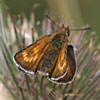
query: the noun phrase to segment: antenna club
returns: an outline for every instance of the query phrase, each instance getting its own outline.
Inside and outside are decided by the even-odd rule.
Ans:
[[[91,27],[86,27],[88,28],[84,28],[84,30],[91,30]]]

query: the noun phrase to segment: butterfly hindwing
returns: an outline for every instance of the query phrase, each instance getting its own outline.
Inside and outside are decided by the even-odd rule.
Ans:
[[[49,45],[50,44],[46,41],[48,41],[50,36],[48,35],[49,36],[45,36],[36,42],[23,49],[14,55],[14,59],[19,68],[24,71],[31,73],[33,73],[37,71],[37,67],[44,53],[47,49]]]

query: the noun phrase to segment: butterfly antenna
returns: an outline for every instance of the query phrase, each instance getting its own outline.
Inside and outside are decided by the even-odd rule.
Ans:
[[[70,31],[82,31],[87,30],[91,30],[91,27],[85,27],[87,28],[77,29],[68,29],[68,33],[67,31],[68,35],[69,37],[70,35]]]
[[[49,15],[46,14],[45,16],[55,25],[59,28],[60,28],[59,25],[54,22]]]
[[[77,29],[72,29],[69,31],[80,31],[87,30],[91,30],[91,27],[85,27],[87,28]]]

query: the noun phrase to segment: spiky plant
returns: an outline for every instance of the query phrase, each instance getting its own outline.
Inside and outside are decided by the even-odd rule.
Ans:
[[[16,67],[15,63],[13,61],[13,54],[17,51],[36,40],[41,36],[45,34],[50,34],[53,30],[52,24],[48,20],[44,18],[43,22],[41,23],[37,22],[37,25],[34,25],[35,18],[34,17],[34,13],[32,13],[29,21],[28,22],[24,15],[24,17],[22,22],[21,24],[21,20],[20,16],[16,21],[15,18],[11,19],[10,15],[7,16],[7,28],[3,23],[2,17],[0,20],[1,27],[0,42],[0,51],[1,49],[0,56],[0,80],[6,87],[12,95],[14,99],[15,100],[99,100],[100,98],[100,65],[99,61],[100,57],[99,50],[99,46],[95,46],[95,41],[97,40],[93,38],[93,33],[88,32],[80,32],[76,34],[71,33],[71,39],[69,40],[73,41],[73,45],[75,49],[76,60],[77,64],[77,70],[75,78],[73,82],[69,84],[64,85],[58,84],[53,83],[46,78],[47,77],[32,75],[28,75],[23,72],[19,71]],[[42,24],[41,26],[39,25]]]

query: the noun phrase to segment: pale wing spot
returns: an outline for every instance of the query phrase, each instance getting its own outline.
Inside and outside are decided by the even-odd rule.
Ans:
[[[28,55],[26,54],[24,55],[22,56],[24,57]]]
[[[30,58],[29,62],[31,62],[33,59],[34,58]]]
[[[27,57],[23,57],[23,58],[26,62]]]
[[[39,49],[39,48],[43,47],[43,44],[41,44],[39,45],[33,49],[34,51]]]
[[[24,61],[28,62],[30,59],[29,57],[23,57]]]
[[[66,60],[61,68],[61,65],[60,68],[62,70],[64,70],[64,69],[66,65]]]
[[[28,55],[26,51],[22,52],[22,54],[23,58],[27,56]]]
[[[26,61],[27,63],[29,60],[29,58],[27,58]]]
[[[36,55],[33,60],[33,61],[37,61],[36,60],[38,57],[38,55]]]
[[[39,50],[34,50],[34,54],[38,53]]]
[[[57,63],[58,69],[58,70],[63,71],[64,71],[66,64],[66,59],[63,63],[62,67],[59,61],[58,65]]]

